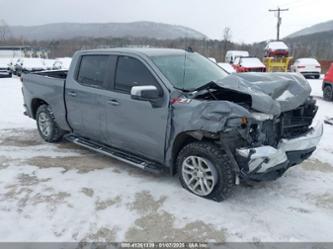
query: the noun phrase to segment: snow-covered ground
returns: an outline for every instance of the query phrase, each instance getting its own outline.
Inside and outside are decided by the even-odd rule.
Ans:
[[[292,168],[281,178],[276,181],[249,186],[237,186],[234,195],[225,202],[219,203],[199,198],[182,189],[176,178],[165,176],[155,176],[117,161],[64,142],[59,144],[47,144],[40,139],[36,131],[34,122],[23,115],[21,84],[18,79],[0,79],[0,241],[219,241],[333,241],[333,126],[325,125],[324,136],[318,149],[311,158],[301,165]],[[322,101],[321,80],[309,80],[320,108],[316,120],[323,120],[326,116],[333,117],[333,103]]]

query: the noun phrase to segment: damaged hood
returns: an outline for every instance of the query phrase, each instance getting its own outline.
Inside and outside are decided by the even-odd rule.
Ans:
[[[241,74],[232,74],[221,80],[215,83],[217,87],[227,89],[246,94],[251,96],[252,102],[251,108],[260,112],[269,114],[278,115],[282,112],[293,110],[303,104],[309,96],[311,92],[311,87],[304,77],[295,73],[243,73]]]

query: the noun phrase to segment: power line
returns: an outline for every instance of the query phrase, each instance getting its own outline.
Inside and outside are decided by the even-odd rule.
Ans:
[[[282,22],[281,13],[281,12],[288,11],[290,10],[288,9],[284,9],[278,8],[276,9],[269,9],[269,12],[277,12],[277,39],[279,42],[280,38],[280,27]]]

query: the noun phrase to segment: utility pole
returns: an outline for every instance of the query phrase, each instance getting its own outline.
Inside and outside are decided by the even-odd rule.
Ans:
[[[269,12],[277,12],[277,20],[278,18],[277,25],[277,39],[279,42],[280,38],[280,27],[282,22],[281,13],[281,12],[285,11],[289,11],[289,9],[281,9],[280,7],[276,9],[269,9]]]

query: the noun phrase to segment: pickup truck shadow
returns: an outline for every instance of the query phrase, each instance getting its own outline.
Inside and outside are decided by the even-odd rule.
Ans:
[[[37,130],[33,129],[8,129],[0,131],[0,146],[11,147],[17,147],[25,151],[28,156],[30,151],[34,151],[40,149],[39,146],[46,146],[51,151],[55,151],[63,153],[67,153],[70,155],[60,156],[48,155],[46,151],[42,156],[35,156],[29,157],[23,161],[24,163],[42,168],[47,168],[58,167],[63,168],[65,172],[69,170],[76,170],[80,173],[86,173],[95,170],[109,168],[113,170],[113,172],[118,173],[126,172],[130,175],[144,175],[147,177],[156,177],[158,176],[131,166],[127,164],[84,148],[64,140],[54,144],[49,144],[43,141],[40,137]]]

